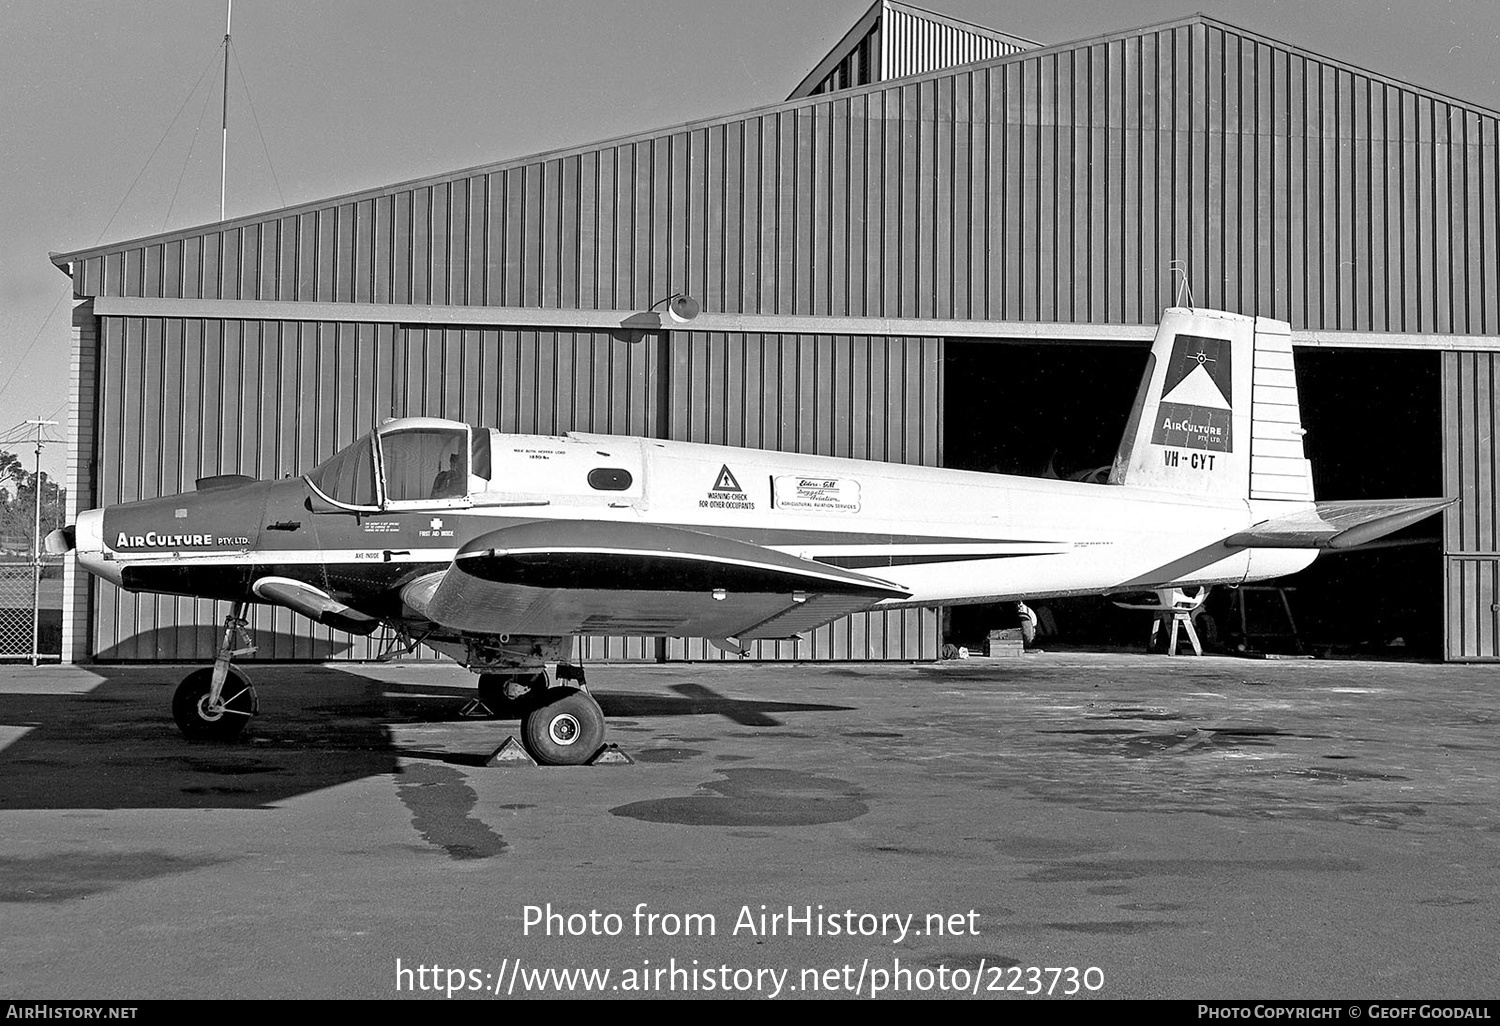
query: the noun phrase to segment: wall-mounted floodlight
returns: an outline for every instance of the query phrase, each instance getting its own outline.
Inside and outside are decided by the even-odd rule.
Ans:
[[[701,305],[698,301],[683,293],[678,293],[669,299],[667,311],[669,316],[678,323],[688,323],[698,316],[701,311]]]
[[[619,329],[611,331],[612,337],[630,343],[637,343],[643,340],[648,332],[659,330],[663,327],[663,317],[656,309],[666,304],[666,317],[676,325],[685,325],[694,320],[701,312],[701,303],[686,294],[679,292],[655,303],[645,311],[631,315],[622,321]]]

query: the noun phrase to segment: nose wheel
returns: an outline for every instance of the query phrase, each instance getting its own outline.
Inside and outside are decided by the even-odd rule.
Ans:
[[[245,616],[246,605],[239,602],[225,620],[223,636],[213,666],[200,669],[188,675],[174,693],[172,707],[175,721],[187,739],[201,741],[229,741],[238,736],[258,710],[257,696],[246,675],[231,665],[232,657],[253,653],[256,647],[250,643]]]
[[[228,667],[217,701],[213,695],[214,668],[205,667],[194,672],[184,679],[174,694],[172,705],[174,719],[185,738],[196,741],[230,741],[239,735],[258,710],[257,696],[246,675],[233,667]]]

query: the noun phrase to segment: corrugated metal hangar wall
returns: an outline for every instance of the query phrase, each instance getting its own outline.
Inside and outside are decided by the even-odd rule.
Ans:
[[[1170,261],[1186,260],[1196,304],[1283,318],[1317,343],[1500,350],[1500,235],[1496,115],[1199,16],[1160,27],[1001,56],[975,65],[802,98],[759,110],[55,258],[74,275],[77,313],[74,497],[95,505],[174,491],[207,474],[238,472],[280,475],[304,470],[386,415],[438,414],[527,430],[597,429],[925,463],[940,463],[943,335],[1014,337],[1018,324],[1149,325],[1175,299]],[[1494,451],[1474,448],[1493,404],[1491,356],[1445,356],[1450,480],[1473,481],[1448,525],[1450,657],[1495,657],[1495,553]],[[202,659],[212,616],[192,603],[121,595],[98,585],[93,617],[75,579],[70,656]],[[776,656],[932,658],[938,641],[936,616],[907,612],[830,628]],[[681,291],[702,300],[702,330],[649,333],[635,346],[607,328]],[[277,618],[279,657],[366,655],[363,646]],[[648,655],[644,641],[618,641],[609,653]],[[675,644],[667,655],[699,655],[699,646]]]
[[[1500,409],[1500,358],[1493,353],[1460,352],[1443,354],[1444,418],[1444,492],[1461,500],[1445,522],[1446,657],[1456,660],[1492,660],[1500,658]]]

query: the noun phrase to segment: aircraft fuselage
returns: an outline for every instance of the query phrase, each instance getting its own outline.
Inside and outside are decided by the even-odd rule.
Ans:
[[[232,601],[256,601],[252,586],[266,576],[301,581],[376,617],[412,616],[397,597],[410,582],[447,568],[465,543],[498,529],[541,521],[661,525],[751,544],[880,578],[911,592],[886,606],[951,604],[1244,581],[1281,576],[1311,563],[1311,550],[1228,549],[1221,540],[1261,518],[1251,501],[1164,495],[1158,491],[599,434],[532,436],[489,433],[489,478],[473,475],[462,495],[384,503],[384,508],[347,509],[325,500],[305,478],[253,483],[116,506],[83,514],[76,529],[79,557],[90,570],[130,590],[181,594]]]

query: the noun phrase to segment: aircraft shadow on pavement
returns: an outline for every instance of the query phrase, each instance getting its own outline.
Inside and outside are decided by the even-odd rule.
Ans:
[[[347,670],[283,664],[244,667],[259,692],[261,711],[243,736],[232,743],[188,743],[177,730],[171,716],[171,695],[188,668],[180,666],[90,666],[103,681],[85,694],[0,693],[0,726],[28,728],[26,733],[0,750],[0,810],[30,809],[265,808],[293,797],[368,777],[398,772],[399,757],[436,758],[452,763],[476,765],[514,729],[515,717],[476,719],[462,714],[476,694],[472,688],[396,683]],[[606,716],[644,718],[713,715],[742,726],[773,728],[783,725],[772,713],[847,710],[847,706],[743,700],[724,697],[698,683],[671,685],[672,694],[594,692]],[[392,726],[450,724],[457,728],[438,751],[418,751],[395,740]]]
[[[854,711],[851,706],[804,703],[791,703],[733,699],[718,694],[702,684],[684,683],[669,686],[676,695],[595,694],[607,716],[619,717],[638,716],[643,717],[715,714],[741,726],[758,727],[780,727],[783,723],[769,714],[777,712]]]
[[[158,627],[136,633],[100,650],[96,657],[102,661],[148,659],[156,661],[210,662],[221,643],[223,627],[211,624]],[[348,641],[302,636],[256,628],[253,634],[261,659],[278,658],[311,661],[323,661],[336,658],[351,649]],[[256,660],[252,658],[244,661],[252,666]]]

